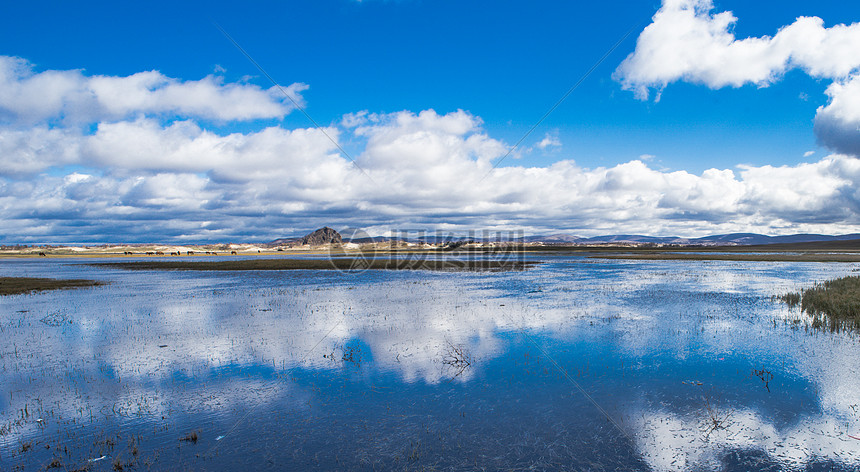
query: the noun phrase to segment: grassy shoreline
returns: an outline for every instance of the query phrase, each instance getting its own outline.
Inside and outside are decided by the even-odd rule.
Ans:
[[[93,247],[85,246],[50,246],[0,250],[0,259],[61,258],[130,258],[146,260],[171,259],[177,255],[204,259],[211,256],[252,258],[257,257],[312,255],[326,255],[369,259],[395,256],[497,254],[569,254],[600,258],[656,260],[719,260],[825,262],[860,262],[860,239],[847,240],[751,245],[720,246],[628,244],[618,243],[583,245],[516,243],[508,245],[481,245],[412,247],[373,243],[363,244],[359,247],[334,245],[291,247],[268,247],[245,244],[237,245],[178,245],[162,244],[118,245]]]
[[[725,253],[691,254],[677,253],[654,253],[638,254],[626,253],[624,254],[605,254],[589,255],[588,258],[593,259],[640,260],[692,261],[736,261],[759,262],[860,262],[860,254],[836,253],[806,253],[800,254],[788,253],[747,254]]]
[[[528,248],[513,250],[505,254],[567,254],[584,256],[589,259],[622,260],[709,261],[787,262],[860,262],[860,253],[855,251],[847,252],[833,252],[759,251],[754,254],[739,253],[737,249],[733,251],[704,251],[692,253],[693,249],[683,250],[667,250],[616,248]],[[101,263],[93,264],[135,264],[180,265],[202,263],[220,264],[222,261],[204,261],[210,257],[225,256],[238,259],[235,262],[257,259],[264,260],[273,256],[322,256],[326,255],[337,258],[352,258],[358,260],[382,260],[389,259],[393,256],[436,256],[445,254],[454,256],[491,255],[499,251],[482,250],[447,252],[437,250],[341,251],[313,250],[297,252],[268,252],[233,255],[220,254],[216,255],[197,254],[190,256],[182,254],[183,260],[175,260],[176,256],[136,254],[132,256],[120,254],[88,253],[36,255],[0,255],[0,261],[12,259],[101,259],[130,258],[139,259],[133,262]],[[229,270],[216,268],[204,270]],[[188,257],[194,257],[195,261],[189,261]],[[307,267],[323,269],[328,267]],[[375,266],[370,268],[388,268]]]
[[[97,267],[133,270],[187,270],[210,271],[284,270],[332,270],[351,271],[374,270],[419,270],[442,271],[498,271],[523,270],[536,263],[515,260],[472,259],[464,260],[426,260],[420,259],[366,258],[296,259],[281,258],[279,259],[246,259],[215,261],[143,261],[88,264]]]
[[[105,284],[99,281],[79,279],[60,279],[38,278],[16,277],[0,277],[0,296],[23,294],[53,290],[77,288],[92,287],[103,285]]]

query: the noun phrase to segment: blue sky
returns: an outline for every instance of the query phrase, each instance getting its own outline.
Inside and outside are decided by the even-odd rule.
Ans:
[[[304,232],[322,224],[363,227],[376,234],[401,227],[451,230],[504,229],[586,235],[633,232],[689,236],[739,231],[779,234],[802,232],[855,233],[860,205],[855,194],[858,117],[852,113],[858,59],[850,46],[860,39],[860,5],[837,1],[806,2],[677,0],[630,2],[489,2],[328,0],[313,2],[264,2],[239,7],[233,2],[150,3],[146,4],[25,2],[3,6],[0,35],[6,93],[0,92],[0,218],[5,222],[0,242],[138,241],[149,238],[183,241],[259,240]],[[213,25],[218,22],[365,170],[360,173]],[[508,158],[501,157],[630,28],[633,32]],[[128,79],[150,72],[148,81]]]

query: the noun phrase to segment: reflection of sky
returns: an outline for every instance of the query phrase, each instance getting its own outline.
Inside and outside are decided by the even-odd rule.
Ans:
[[[107,287],[0,298],[0,386],[0,417],[6,430],[0,437],[0,459],[23,463],[41,455],[16,452],[25,440],[60,436],[81,424],[145,425],[146,431],[171,418],[203,418],[223,433],[242,423],[272,422],[271,426],[296,432],[307,455],[328,451],[323,445],[363,422],[376,422],[380,465],[392,465],[383,445],[396,446],[415,425],[411,415],[418,415],[466,450],[497,449],[498,464],[487,456],[485,466],[563,463],[564,454],[587,454],[569,443],[600,444],[617,435],[530,341],[534,340],[617,420],[632,440],[627,459],[610,458],[619,448],[594,453],[592,463],[659,470],[719,469],[747,468],[755,461],[794,469],[822,462],[849,469],[860,464],[860,432],[860,391],[855,387],[860,369],[860,351],[855,334],[808,333],[790,320],[799,317],[769,297],[852,271],[853,265],[717,262],[587,261],[556,258],[534,270],[512,273],[368,272],[356,275],[327,272],[124,272],[43,261],[3,261],[2,275],[87,277],[114,281]],[[436,453],[469,459],[448,443],[425,440],[425,459]],[[468,416],[445,417],[453,407],[497,412],[472,425]],[[774,376],[766,387],[752,369],[765,369]],[[485,442],[476,430],[520,446]],[[566,405],[578,405],[579,415],[567,419]],[[306,455],[298,454],[287,464],[298,465]],[[583,438],[581,428],[594,428]]]

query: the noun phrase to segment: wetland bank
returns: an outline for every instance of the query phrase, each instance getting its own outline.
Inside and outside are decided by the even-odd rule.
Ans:
[[[352,270],[166,270],[93,264],[103,259],[4,259],[2,275],[100,281],[99,286],[0,297],[0,470],[234,470],[241,467],[257,470],[856,470],[860,465],[860,403],[860,346],[856,330],[816,330],[811,316],[774,298],[860,271],[860,262],[594,259],[582,254],[536,251],[522,255],[523,271]]]

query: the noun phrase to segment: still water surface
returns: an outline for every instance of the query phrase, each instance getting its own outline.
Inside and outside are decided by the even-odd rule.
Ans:
[[[7,260],[0,262],[0,275],[88,278],[112,282],[103,287],[0,298],[0,470],[42,470],[53,464],[63,470],[238,470],[784,470],[859,470],[860,462],[860,360],[859,335],[808,330],[805,318],[770,297],[860,270],[857,264],[713,262],[603,261],[548,256],[538,266],[522,272],[448,273],[417,271],[372,271],[352,274],[329,271],[232,272],[128,271],[79,265],[83,260]]]

